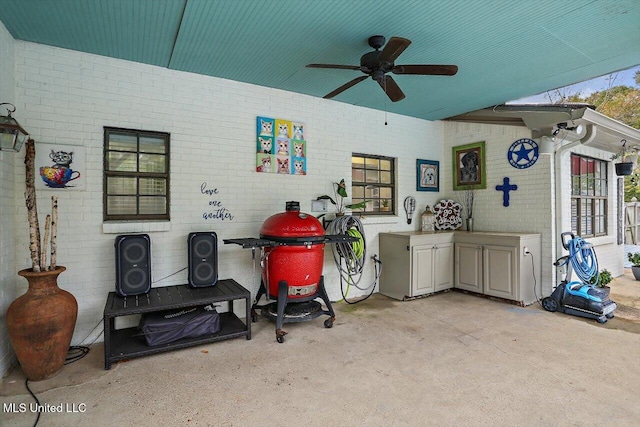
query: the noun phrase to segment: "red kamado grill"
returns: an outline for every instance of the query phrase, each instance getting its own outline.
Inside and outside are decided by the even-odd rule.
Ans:
[[[313,216],[300,212],[299,201],[286,202],[286,211],[269,217],[263,224],[260,230],[260,238],[224,239],[225,244],[231,243],[238,244],[245,248],[261,248],[262,280],[252,310],[252,321],[258,321],[255,309],[260,308],[264,316],[272,320],[276,319],[276,340],[282,344],[286,333],[282,329],[282,323],[299,322],[313,319],[323,314],[330,316],[324,323],[325,328],[331,328],[336,317],[324,287],[323,267],[325,243],[351,242],[357,239],[346,235],[326,235],[323,227],[319,220]],[[262,306],[258,306],[258,301],[265,294],[278,301]],[[327,307],[324,311],[316,298],[321,298]]]

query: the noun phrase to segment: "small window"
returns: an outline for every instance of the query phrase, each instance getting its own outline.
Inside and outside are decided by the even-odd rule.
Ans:
[[[608,177],[607,162],[605,161],[575,154],[571,154],[571,211],[572,231],[575,235],[583,237],[590,237],[606,235],[607,231]]]
[[[395,215],[396,211],[395,163],[395,158],[355,153],[352,156],[352,203],[356,204],[367,200],[366,207],[352,210],[355,213],[365,213],[368,215]]]
[[[166,133],[113,128],[104,127],[104,196],[103,217],[105,221],[112,220],[169,220],[169,148],[170,136]]]

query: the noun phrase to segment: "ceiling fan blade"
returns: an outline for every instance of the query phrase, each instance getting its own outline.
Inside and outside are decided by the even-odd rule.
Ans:
[[[328,99],[332,98],[346,90],[350,88],[356,84],[368,78],[369,77],[368,75],[364,75],[352,80],[336,89],[323,97],[323,98]]]
[[[319,68],[338,69],[359,70],[360,70],[360,66],[343,65],[331,64],[309,64],[305,66],[307,67],[305,68]]]
[[[401,100],[405,98],[405,95],[395,81],[391,76],[385,75],[384,78],[379,80],[378,82],[389,98],[392,102],[396,102]]]
[[[452,76],[456,74],[459,68],[455,65],[398,65],[393,67],[391,71],[395,74],[403,74],[426,75],[439,75]]]
[[[408,39],[400,37],[392,37],[385,46],[379,55],[378,60],[380,63],[385,62],[393,63],[398,56],[411,44],[411,41]]]

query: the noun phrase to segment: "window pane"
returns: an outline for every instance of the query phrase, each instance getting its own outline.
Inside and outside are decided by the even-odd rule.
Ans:
[[[136,159],[136,153],[110,152],[108,154],[108,161],[107,170],[111,171],[132,172],[136,172],[137,168]]]
[[[380,182],[379,175],[379,171],[375,170],[366,170],[366,182],[371,183],[378,183]]]
[[[586,175],[588,171],[587,163],[587,159],[585,158],[580,158],[580,174],[582,175]]]
[[[166,195],[166,180],[163,178],[140,178],[139,182],[140,188],[140,194],[147,195]]]
[[[572,155],[571,158],[571,174],[574,175],[579,175],[580,173],[580,159],[577,155]]]
[[[140,214],[166,214],[166,197],[141,196],[139,201],[140,205]]]
[[[352,181],[355,182],[364,182],[365,180],[365,173],[363,169],[352,169]]]
[[[136,152],[137,150],[137,139],[136,135],[125,134],[109,133],[108,137],[109,139],[108,146],[108,150],[114,150]]]
[[[574,234],[579,234],[578,231],[578,216],[577,212],[578,200],[576,199],[572,199],[571,204],[571,229]]]
[[[367,169],[379,169],[380,167],[380,163],[379,159],[370,158],[366,158],[365,162]]]
[[[161,173],[165,172],[165,161],[166,157],[165,155],[145,154],[140,154],[140,164],[139,168],[140,172],[157,172]]]
[[[137,191],[135,178],[121,177],[107,177],[107,193],[110,195],[136,195]]]
[[[165,138],[154,137],[142,136],[140,138],[140,149],[139,147],[140,152],[153,153],[158,153],[162,154],[166,153],[165,144]]]
[[[353,188],[352,186],[353,197],[354,203],[357,203],[356,199],[364,199],[365,197],[365,192],[364,187],[360,186],[354,186]]]
[[[579,195],[580,191],[579,192],[580,186],[580,177],[577,175],[573,176],[572,177],[572,195]]]
[[[592,196],[594,195],[595,183],[594,179],[590,176],[587,179],[586,183],[587,193],[588,195]]]
[[[107,213],[110,215],[136,215],[136,196],[107,196]]]
[[[389,215],[394,214],[396,209],[394,173],[395,164],[395,160],[391,158],[374,156],[370,156],[362,154],[352,154],[352,202],[357,203],[367,199],[366,207],[359,211],[371,214],[378,214]]]

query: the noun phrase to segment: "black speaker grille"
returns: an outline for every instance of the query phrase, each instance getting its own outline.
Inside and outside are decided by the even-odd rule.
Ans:
[[[117,236],[115,244],[116,254],[116,292],[122,296],[128,296],[148,293],[151,287],[150,246],[150,237],[146,234],[140,234],[138,235],[125,235]]]
[[[188,277],[188,282],[191,287],[199,287],[212,286],[216,284],[218,279],[217,264],[217,235],[213,232],[195,232],[188,235],[188,264],[189,268]]]

